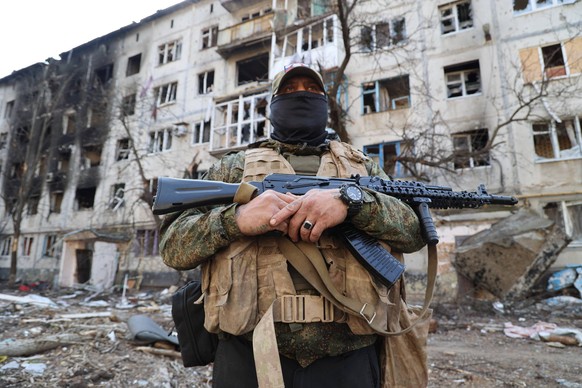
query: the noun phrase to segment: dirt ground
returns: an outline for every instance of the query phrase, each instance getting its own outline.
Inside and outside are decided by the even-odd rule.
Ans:
[[[0,338],[0,387],[211,387],[212,367],[184,368],[175,347],[162,343],[143,343],[134,340],[126,322],[132,315],[147,315],[169,333],[173,328],[170,300],[172,290],[140,291],[128,292],[125,296],[120,293],[100,293],[85,289],[67,289],[56,292],[33,290],[25,292],[0,286]],[[582,308],[579,304],[559,308],[549,307],[538,301],[527,301],[511,308],[481,301],[472,300],[460,305],[433,303],[436,332],[430,334],[428,350],[429,354],[430,387],[582,387],[582,347],[574,346],[555,347],[557,345],[526,338],[510,338],[503,333],[504,323],[528,327],[540,322],[555,323],[558,327],[582,329]],[[3,355],[1,349],[8,341],[12,341],[23,349],[27,349],[27,355],[13,356]],[[41,304],[47,300],[24,302],[20,299],[7,300],[6,295],[19,298],[33,295],[47,297],[54,305]],[[61,344],[45,340],[59,338]]]

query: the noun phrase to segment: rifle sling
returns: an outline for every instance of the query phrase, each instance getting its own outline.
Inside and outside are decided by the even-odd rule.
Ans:
[[[342,311],[364,318],[375,331],[384,336],[394,336],[404,334],[410,331],[419,323],[426,319],[426,313],[432,300],[436,277],[438,261],[436,245],[428,245],[427,287],[423,306],[416,320],[412,322],[410,326],[402,330],[393,332],[387,331],[374,323],[375,312],[374,307],[345,296],[338,291],[333,285],[325,264],[325,260],[317,247],[313,244],[303,242],[293,243],[288,238],[282,237],[278,239],[278,244],[281,251],[298,272],[323,296],[329,300]],[[256,327],[253,334],[253,347],[259,387],[284,387],[278,349],[274,327],[273,305],[271,305]]]

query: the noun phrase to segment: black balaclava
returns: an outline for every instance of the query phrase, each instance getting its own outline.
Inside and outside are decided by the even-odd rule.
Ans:
[[[274,128],[271,137],[276,140],[284,143],[293,144],[301,144],[305,143],[311,146],[317,146],[323,143],[327,136],[326,127],[328,116],[327,96],[305,91],[300,91],[292,93],[279,95],[272,98],[270,109],[270,121]]]

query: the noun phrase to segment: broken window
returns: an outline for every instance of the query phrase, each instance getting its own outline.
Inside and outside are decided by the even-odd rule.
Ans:
[[[31,256],[33,244],[34,244],[34,238],[32,237],[24,236],[22,242],[22,256],[27,257]]]
[[[92,127],[95,128],[105,124],[107,121],[107,112],[108,106],[106,101],[98,101],[93,104],[89,109],[88,116],[88,127]]]
[[[33,195],[28,198],[27,203],[27,215],[34,215],[38,213],[38,207],[40,200],[40,196],[38,195]]]
[[[362,85],[362,114],[367,114],[375,112],[381,112],[390,110],[403,109],[409,108],[411,104],[410,95],[409,76],[405,75],[388,79],[380,80],[366,83]]]
[[[95,72],[95,78],[99,81],[101,85],[104,85],[113,78],[113,63],[106,65],[96,69]]]
[[[154,89],[154,94],[157,106],[159,106],[170,103],[176,101],[177,87],[177,81],[172,83],[168,83]]]
[[[210,125],[210,121],[200,121],[193,126],[192,144],[196,144],[205,143],[209,142],[210,138],[210,131],[211,127]]]
[[[76,127],[76,114],[73,112],[69,112],[63,115],[63,133],[66,134],[71,134],[75,133]]]
[[[257,9],[250,12],[245,13],[242,17],[241,20],[243,22],[253,19],[259,18],[259,17],[269,13],[272,11],[271,7],[266,7],[268,8],[261,9]]]
[[[2,236],[0,240],[0,256],[9,256],[11,251],[12,237],[10,236]]]
[[[243,60],[237,62],[237,71],[238,75],[237,80],[237,85],[242,85],[250,82],[263,81],[269,80],[268,79],[269,55],[268,53],[262,54],[255,57]]]
[[[128,61],[126,71],[126,76],[130,76],[136,74],[140,72],[141,62],[141,54],[141,53],[128,58]]]
[[[390,21],[386,21],[362,27],[360,34],[360,44],[361,50],[369,52],[385,49],[397,44],[405,40],[406,36],[405,19],[403,18],[397,18]]]
[[[548,8],[554,6],[558,6],[564,4],[572,4],[577,0],[513,0],[513,6],[514,14],[518,14],[530,12],[537,10]]]
[[[544,73],[547,78],[551,78],[556,77],[563,76],[567,75],[566,70],[565,62],[561,44],[556,44],[554,45],[546,46],[541,48],[543,63]]]
[[[7,146],[8,133],[6,132],[2,132],[4,133],[0,133],[0,150]]]
[[[264,139],[268,136],[266,125],[266,113],[268,92],[260,94],[239,98],[221,103],[216,105],[213,114],[211,137],[212,142],[211,149],[217,149],[235,147],[250,143]]]
[[[576,116],[574,119],[564,120],[560,123],[554,121],[541,123],[533,123],[532,128],[535,152],[538,160],[551,159],[566,159],[582,157],[582,135],[580,117]]]
[[[116,161],[125,160],[129,159],[129,155],[131,150],[130,145],[131,147],[131,140],[128,138],[122,138],[124,139],[119,139],[117,142]]]
[[[464,0],[439,6],[441,28],[441,32],[443,35],[456,32],[473,27],[473,20],[471,4],[471,0]]]
[[[456,169],[471,168],[481,166],[486,166],[490,165],[489,150],[485,148],[489,140],[488,129],[479,129],[477,130],[469,131],[452,135],[454,151],[454,168]]]
[[[53,213],[60,213],[61,211],[61,207],[63,199],[63,192],[58,191],[60,192],[52,192],[50,198],[50,212]]]
[[[49,234],[44,237],[42,252],[43,257],[57,257],[57,252],[56,245],[57,247],[58,236],[55,234]]]
[[[218,26],[213,26],[202,30],[202,49],[213,47],[217,45],[218,31]]]
[[[182,45],[182,41],[180,39],[158,46],[158,64],[160,65],[179,60],[181,56]]]
[[[134,93],[123,97],[122,104],[122,116],[130,116],[135,114],[136,98],[136,94]]]
[[[479,61],[473,61],[465,63],[446,67],[444,69],[446,81],[447,91],[447,97],[451,98],[476,94],[481,93],[481,85],[480,76]]]
[[[111,198],[109,204],[109,208],[115,211],[116,210],[123,206],[124,202],[125,183],[117,183],[111,187]]]
[[[76,200],[77,210],[92,209],[94,205],[95,194],[96,192],[96,187],[90,187],[86,188],[77,188],[76,193]]]
[[[410,150],[411,145],[406,142],[398,141],[393,142],[389,142],[378,144],[364,146],[363,151],[379,165],[384,171],[387,174],[391,177],[403,177],[405,174],[403,167],[400,163],[396,161],[397,157]]]
[[[82,163],[81,166],[83,168],[89,168],[98,166],[101,164],[102,146],[100,145],[88,145],[82,147],[81,158]]]
[[[6,102],[6,105],[4,113],[4,118],[6,119],[11,118],[14,107],[15,102],[14,100]]]
[[[148,150],[149,154],[158,153],[171,149],[172,141],[172,128],[164,128],[166,129],[157,130],[150,133],[150,140]]]
[[[154,256],[158,255],[158,243],[159,235],[157,229],[138,229],[134,240],[133,249],[135,255],[139,257],[150,256]]]
[[[547,217],[565,230],[566,234],[570,236],[572,239],[571,245],[578,246],[582,245],[582,201],[561,201],[559,202],[551,202],[544,206],[544,212]]]
[[[213,70],[211,71],[207,71],[199,74],[198,77],[198,94],[207,94],[212,92],[214,83],[214,72]]]

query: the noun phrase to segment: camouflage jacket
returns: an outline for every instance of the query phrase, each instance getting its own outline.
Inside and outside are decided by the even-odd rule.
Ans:
[[[236,225],[234,217],[235,205],[198,208],[167,216],[164,220],[161,228],[160,251],[165,264],[179,270],[187,270],[195,268],[211,257],[219,250],[242,236]],[[379,239],[383,240],[394,248],[403,252],[414,252],[424,246],[417,217],[408,205],[392,197],[366,190],[363,209],[350,221],[358,228]],[[321,357],[340,354],[372,344],[375,340],[376,335],[353,335],[346,324],[334,323],[313,323],[304,325],[301,330],[290,330],[289,325],[277,324],[276,330],[280,352],[288,357],[296,359],[303,367]],[[244,169],[245,153],[241,152],[228,154],[210,168],[204,179],[237,183],[241,181]],[[276,149],[284,155],[290,153],[297,155],[318,155],[325,151],[325,147],[299,147],[272,141],[263,142],[260,146]],[[366,161],[367,174],[388,178],[375,162]]]

